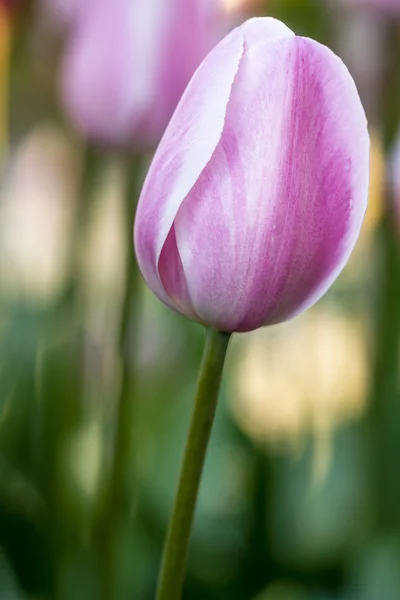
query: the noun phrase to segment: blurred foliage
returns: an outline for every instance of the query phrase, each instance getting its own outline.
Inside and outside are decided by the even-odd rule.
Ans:
[[[153,597],[162,545],[175,487],[204,339],[202,328],[168,311],[140,285],[128,308],[142,311],[125,341],[133,384],[127,391],[134,408],[131,499],[119,520],[105,514],[116,427],[116,400],[121,370],[117,349],[126,253],[131,251],[125,232],[119,170],[104,150],[83,149],[62,119],[56,92],[59,40],[40,19],[38,8],[29,2],[15,16],[12,54],[0,47],[0,140],[5,136],[2,115],[10,84],[10,153],[1,170],[0,195],[0,599],[101,599],[109,557],[104,537],[111,523],[115,535],[116,599],[146,600]],[[346,270],[321,304],[294,323],[234,339],[205,469],[194,527],[184,598],[192,600],[393,600],[400,598],[400,484],[397,476],[400,457],[400,382],[399,371],[400,285],[399,242],[385,185],[385,158],[399,122],[400,100],[399,35],[394,25],[376,21],[393,47],[381,80],[369,93],[379,95],[381,120],[374,118],[371,203],[359,245]],[[349,15],[338,3],[319,0],[270,0],[258,9],[285,20],[294,30],[341,49],[337,30]],[[14,197],[26,199],[26,209],[19,210]],[[58,193],[65,213],[57,212]],[[33,244],[44,245],[38,256]],[[36,258],[46,256],[45,268]]]

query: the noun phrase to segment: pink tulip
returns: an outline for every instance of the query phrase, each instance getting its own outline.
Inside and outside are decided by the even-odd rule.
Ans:
[[[135,225],[135,246],[140,268],[149,287],[168,306],[199,322],[227,331],[245,331],[286,320],[309,307],[321,297],[342,270],[355,244],[367,205],[369,161],[369,139],[365,115],[353,80],[341,60],[327,48],[312,40],[297,36],[282,23],[270,18],[256,18],[233,30],[206,58],[191,80],[166,131],[151,166],[140,198]]]
[[[222,23],[213,0],[100,0],[92,1],[73,31],[67,47],[62,78],[62,94],[67,111],[73,123],[82,134],[94,140],[118,146],[136,147],[157,145],[192,74],[210,49],[222,36],[219,30]]]

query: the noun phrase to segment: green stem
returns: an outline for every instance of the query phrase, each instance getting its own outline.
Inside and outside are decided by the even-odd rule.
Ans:
[[[394,224],[389,215],[385,215],[380,234],[381,263],[380,268],[381,286],[377,306],[375,344],[369,407],[367,415],[367,428],[372,453],[370,462],[374,479],[374,494],[376,505],[376,525],[383,529],[390,529],[399,524],[398,509],[400,490],[393,473],[396,468],[392,458],[398,455],[399,423],[399,412],[398,371],[400,320],[399,316],[400,290],[400,265]]]
[[[216,409],[223,367],[230,337],[229,334],[218,332],[209,327],[207,335],[197,392],[179,480],[178,488],[165,544],[158,585],[157,600],[176,600],[180,599],[184,578],[191,527],[208,443]]]
[[[124,166],[129,174],[125,191],[124,220],[126,226],[125,237],[127,250],[125,280],[125,290],[121,308],[120,322],[118,334],[118,349],[121,379],[116,402],[116,433],[111,476],[104,511],[101,516],[103,535],[102,552],[105,563],[103,567],[103,583],[102,592],[104,600],[112,600],[117,595],[117,556],[121,524],[126,521],[132,499],[131,494],[134,469],[134,436],[135,410],[134,375],[130,356],[137,354],[130,343],[128,354],[129,331],[135,331],[133,342],[137,339],[136,331],[140,320],[140,301],[139,296],[140,274],[135,258],[132,241],[134,216],[137,202],[141,168],[140,158],[136,158],[134,162],[128,161]]]
[[[79,185],[76,211],[72,234],[70,265],[70,272],[65,291],[62,301],[72,310],[76,318],[80,328],[80,336],[83,338],[82,325],[82,307],[81,272],[80,265],[82,250],[82,243],[87,232],[88,223],[90,222],[91,212],[96,196],[96,185],[104,162],[104,158],[96,149],[88,144],[83,150],[81,179]],[[83,346],[83,339],[81,339],[81,343]]]
[[[379,232],[378,240],[380,255],[379,272],[380,284],[376,307],[375,342],[369,408],[367,415],[367,432],[371,448],[371,467],[374,478],[373,484],[376,506],[376,526],[382,529],[392,530],[400,527],[398,508],[400,496],[400,487],[394,474],[397,467],[393,462],[393,457],[397,456],[399,451],[399,422],[400,414],[398,377],[400,321],[400,250],[394,210],[395,202],[393,194],[389,159],[387,165],[385,199],[385,212]],[[389,156],[393,146],[394,137],[398,128],[400,91],[400,79],[398,75],[398,62],[400,58],[400,46],[396,26],[388,20],[385,31],[387,63],[381,87],[382,93],[382,130],[385,152]]]
[[[140,301],[139,294],[141,278],[133,248],[133,225],[138,196],[140,176],[140,159],[136,159],[135,164],[128,163],[131,169],[125,196],[125,210],[124,221],[127,225],[125,234],[127,249],[125,292],[122,304],[118,340],[121,371],[121,378],[117,406],[117,427],[115,444],[111,487],[114,507],[117,508],[129,502],[130,496],[130,487],[129,483],[132,479],[132,463],[134,451],[133,445],[134,439],[133,433],[135,417],[135,405],[133,396],[134,380],[131,362],[128,355],[135,355],[131,344],[128,352],[129,332],[134,331],[135,335],[131,337],[133,341],[137,340],[137,331],[140,320]]]

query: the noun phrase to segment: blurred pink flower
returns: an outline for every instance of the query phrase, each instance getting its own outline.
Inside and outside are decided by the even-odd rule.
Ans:
[[[172,114],[191,76],[206,54],[222,36],[222,12],[212,0],[99,0],[80,19],[72,31],[67,43],[62,76],[62,95],[67,112],[78,130],[85,136],[94,140],[114,145],[130,147],[155,146],[159,141]]]
[[[367,205],[369,164],[369,138],[365,115],[354,82],[342,61],[327,48],[312,40],[297,36],[282,23],[270,18],[251,19],[230,33],[207,57],[192,79],[169,125],[152,163],[140,198],[135,225],[135,246],[140,268],[149,287],[167,305],[193,319],[226,331],[245,331],[286,320],[311,306],[329,287],[343,268],[356,242]]]

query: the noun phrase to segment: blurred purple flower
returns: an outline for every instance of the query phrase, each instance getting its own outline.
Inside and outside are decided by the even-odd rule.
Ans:
[[[62,76],[62,95],[67,112],[78,130],[88,138],[113,145],[129,147],[154,147],[159,141],[174,110],[190,78],[206,54],[222,36],[222,13],[214,0],[99,0],[80,16],[67,43]]]
[[[245,331],[286,320],[309,307],[327,290],[344,266],[355,244],[367,205],[369,169],[369,139],[365,115],[354,82],[342,61],[327,48],[312,40],[296,36],[282,22],[269,18],[251,19],[230,33],[207,57],[192,79],[169,125],[151,166],[140,198],[135,225],[135,246],[140,268],[149,287],[165,304],[193,319],[229,331]]]

